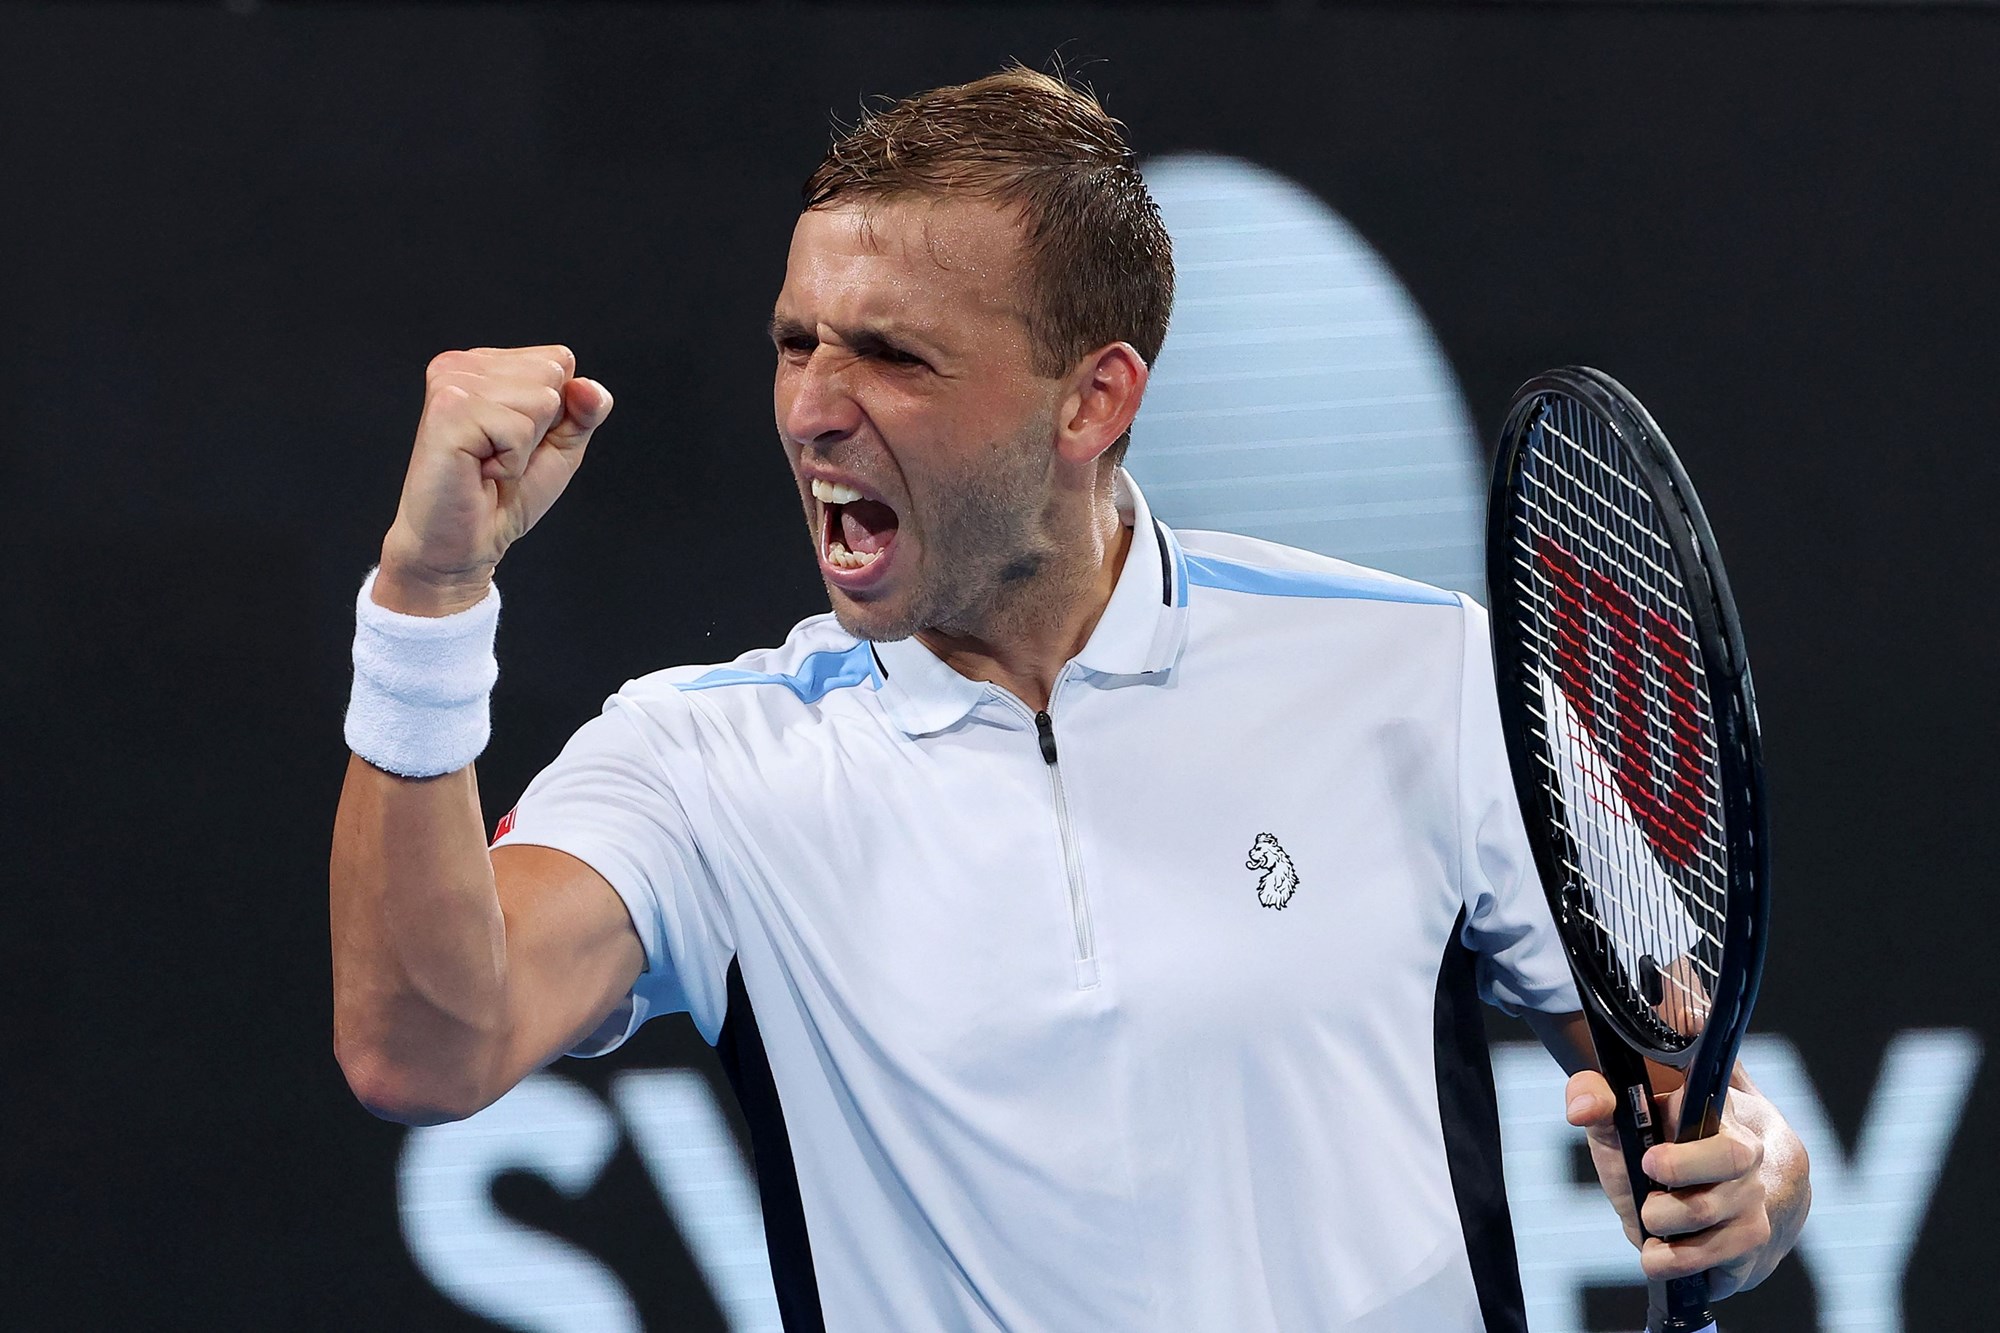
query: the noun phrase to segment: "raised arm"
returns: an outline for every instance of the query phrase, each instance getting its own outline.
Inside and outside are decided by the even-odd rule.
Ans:
[[[489,853],[472,765],[464,755],[467,708],[483,744],[485,702],[428,705],[425,672],[448,675],[478,628],[500,556],[554,504],[612,404],[601,384],[575,377],[574,358],[564,347],[449,352],[431,363],[424,409],[398,514],[367,597],[379,608],[414,620],[376,617],[382,679],[368,722],[350,713],[351,756],[335,823],[330,872],[336,1055],[356,1096],[376,1114],[415,1124],[468,1116],[592,1032],[629,989],[644,965],[641,947],[623,904],[603,877],[575,857],[551,849],[519,846]]]

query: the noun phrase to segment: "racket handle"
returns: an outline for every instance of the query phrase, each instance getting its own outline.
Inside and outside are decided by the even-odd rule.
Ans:
[[[1663,1130],[1642,1060],[1624,1048],[1608,1051],[1601,1045],[1600,1054],[1607,1075],[1618,1075],[1611,1080],[1618,1105],[1614,1115],[1636,1210],[1640,1211],[1655,1186],[1640,1165],[1647,1150],[1662,1140]],[[1709,1305],[1707,1276],[1704,1272],[1690,1277],[1649,1282],[1648,1333],[1712,1333],[1716,1322]],[[1640,1222],[1641,1232],[1650,1236]]]
[[[1717,1323],[1708,1303],[1708,1285],[1706,1272],[1689,1277],[1649,1283],[1648,1333],[1713,1333]]]

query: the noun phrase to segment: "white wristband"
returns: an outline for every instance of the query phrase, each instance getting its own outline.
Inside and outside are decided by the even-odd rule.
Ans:
[[[345,737],[350,750],[375,767],[404,777],[434,777],[466,767],[483,751],[490,736],[489,697],[498,675],[494,647],[500,603],[497,585],[473,608],[437,618],[399,613],[377,604],[371,597],[377,571],[370,570],[357,598],[353,685],[345,721]]]

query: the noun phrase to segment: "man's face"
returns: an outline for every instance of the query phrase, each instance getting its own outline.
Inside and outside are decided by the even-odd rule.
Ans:
[[[978,201],[911,199],[806,212],[797,224],[771,328],[778,355],[773,392],[777,427],[793,468],[834,613],[847,631],[876,640],[899,639],[926,628],[976,634],[1009,589],[1036,574],[1055,549],[1044,532],[1061,380],[1036,375],[1024,316],[1019,227],[1012,213]]]

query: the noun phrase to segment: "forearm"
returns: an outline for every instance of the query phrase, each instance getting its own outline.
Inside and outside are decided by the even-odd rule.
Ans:
[[[358,1098],[379,1114],[412,1122],[455,1118],[479,1108],[497,1091],[508,1043],[506,926],[500,906],[472,768],[421,781],[397,778],[351,756],[335,824],[330,874],[336,1054]]]

